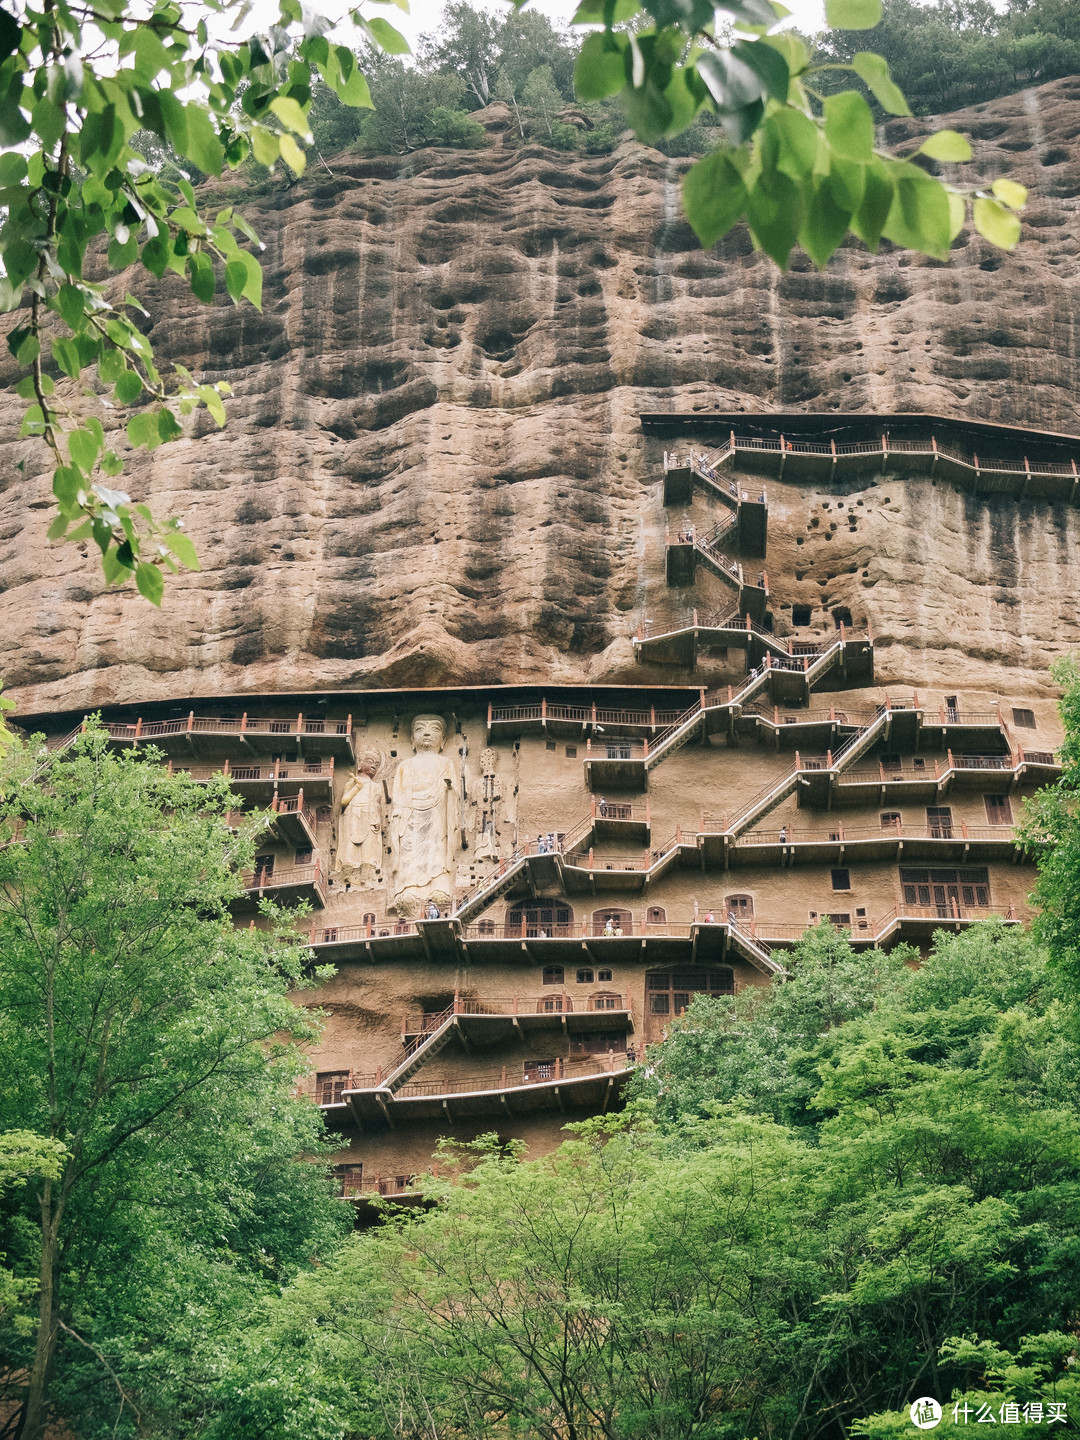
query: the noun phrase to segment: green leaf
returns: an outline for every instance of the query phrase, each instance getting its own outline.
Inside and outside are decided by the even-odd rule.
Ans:
[[[803,204],[801,187],[788,176],[778,171],[765,171],[758,178],[750,192],[747,204],[747,216],[751,231],[757,243],[782,269],[786,269],[790,252],[796,242],[801,224]]]
[[[111,241],[108,248],[107,257],[110,268],[117,270],[125,269],[137,259],[139,254],[138,242],[134,236],[130,236],[126,243],[121,244],[116,240]]]
[[[252,149],[255,160],[268,168],[272,167],[280,157],[279,138],[276,133],[263,126],[254,126],[251,132]]]
[[[126,432],[129,443],[135,448],[152,448],[157,442],[157,423],[151,412],[144,412],[131,418],[126,425]]]
[[[44,148],[50,152],[60,139],[66,129],[66,115],[64,109],[46,96],[42,96],[33,107],[32,116],[33,129],[40,139]]]
[[[741,174],[733,163],[728,152],[718,150],[697,161],[684,176],[682,191],[683,206],[689,222],[702,246],[708,249],[727,233],[744,212],[747,200],[747,190]]]
[[[903,94],[892,80],[888,64],[882,57],[872,52],[859,52],[853,57],[852,66],[882,107],[890,114],[907,116],[911,113]]]
[[[224,163],[224,149],[207,111],[199,104],[190,104],[185,107],[186,117],[186,139],[181,153],[187,155],[202,171],[214,176],[220,176]]]
[[[1005,205],[1014,210],[1022,209],[1027,204],[1028,192],[1025,186],[1009,179],[1003,177],[994,181],[991,187],[993,195]]]
[[[872,253],[876,253],[894,198],[894,187],[892,178],[883,162],[877,161],[864,168],[864,185],[862,199],[852,218],[851,227],[862,239]]]
[[[100,447],[97,438],[86,429],[78,428],[68,434],[68,447],[73,461],[84,473],[89,474],[95,464]]]
[[[135,571],[137,588],[140,594],[154,605],[159,607],[164,593],[164,579],[159,568],[141,561]]]
[[[994,246],[1007,250],[1013,249],[1019,241],[1021,233],[1021,223],[1019,217],[996,200],[983,197],[976,197],[973,204],[973,222],[977,231]]]
[[[271,100],[269,108],[288,129],[310,143],[311,134],[306,115],[298,102],[290,96],[278,95]]]
[[[949,206],[950,224],[950,243],[962,231],[966,218],[966,204],[963,196],[951,191],[947,192]]]
[[[627,83],[624,55],[622,48],[613,48],[603,32],[593,32],[586,37],[575,64],[574,77],[575,90],[581,100],[600,100],[619,93]]]
[[[406,39],[382,17],[374,17],[367,22],[368,33],[373,37],[384,52],[392,55],[411,54],[410,47]]]
[[[48,540],[55,541],[63,537],[67,530],[71,522],[70,517],[62,513],[55,516],[46,533]]]
[[[262,268],[255,256],[245,251],[237,251],[226,267],[227,282],[230,294],[234,300],[241,298],[247,299],[256,309],[261,311],[262,281]],[[233,285],[240,287],[234,293]]]
[[[752,69],[762,82],[767,94],[782,104],[786,104],[790,82],[790,74],[787,62],[779,51],[760,41],[739,41],[732,49],[732,54]]]
[[[117,402],[122,405],[132,404],[140,398],[143,392],[143,384],[138,374],[131,370],[125,368],[117,378],[114,389],[114,395]]]
[[[78,379],[81,372],[80,358],[77,346],[69,339],[59,339],[52,342],[51,348],[53,357],[60,369],[72,379]]]
[[[303,150],[293,137],[286,133],[280,136],[279,142],[281,157],[297,177],[302,175],[306,167],[306,158]]]
[[[799,231],[799,243],[819,268],[824,268],[830,258],[845,237],[851,217],[851,210],[840,204],[835,193],[837,188],[831,176],[817,178],[808,191],[804,191],[805,207],[803,222]]]
[[[111,477],[115,477],[121,473],[123,469],[123,463],[113,450],[107,450],[101,458],[101,467],[105,474]]]
[[[803,112],[788,106],[774,112],[766,122],[766,127],[776,138],[776,151],[773,162],[774,168],[799,181],[812,173],[816,163],[819,147],[819,129]]]
[[[860,30],[873,28],[882,20],[882,0],[826,0],[825,11],[827,26],[834,29]]]
[[[165,443],[179,438],[183,430],[169,408],[162,406],[157,413],[156,421],[159,443]]]
[[[40,353],[40,344],[37,336],[28,330],[20,332],[19,342],[14,351],[15,357],[19,365],[26,367],[34,363]],[[11,342],[9,337],[9,348],[11,348]]]
[[[196,297],[205,303],[212,303],[215,293],[216,284],[213,264],[209,256],[204,251],[198,251],[188,256],[187,267],[191,288]]]
[[[189,536],[177,530],[167,537],[166,542],[171,550],[186,568],[193,571],[200,571],[200,566],[195,545]]]
[[[905,248],[918,250],[942,261],[948,257],[950,238],[950,218],[948,196],[943,184],[913,166],[893,166],[895,189],[893,201],[883,232],[888,239]]]
[[[83,485],[83,478],[78,470],[68,467],[59,467],[54,471],[52,488],[54,495],[62,508],[70,513],[78,509],[78,494]]]
[[[849,90],[827,97],[824,102],[824,128],[826,140],[835,154],[844,159],[864,163],[872,159],[875,134],[873,117],[866,101],[858,92]]]
[[[966,137],[954,130],[946,129],[933,134],[924,141],[916,153],[923,154],[938,161],[950,163],[960,163],[968,161],[972,158],[972,148]]]
[[[74,331],[78,329],[82,321],[84,310],[83,294],[78,287],[70,283],[65,282],[60,286],[57,298],[58,307],[61,315],[68,327]]]

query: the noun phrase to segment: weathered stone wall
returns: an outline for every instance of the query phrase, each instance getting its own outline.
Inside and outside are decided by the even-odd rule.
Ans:
[[[129,484],[162,511],[188,515],[205,569],[173,583],[160,617],[130,592],[105,594],[94,561],[42,540],[50,487],[40,446],[13,440],[15,404],[7,403],[0,504],[0,671],[26,711],[178,696],[541,679],[550,683],[625,679],[630,657],[626,637],[643,608],[660,602],[663,521],[636,416],[640,410],[928,411],[1072,431],[1080,429],[1075,221],[1080,191],[1080,80],[1064,80],[950,117],[977,142],[977,173],[1011,173],[1033,192],[1021,247],[1006,257],[968,234],[945,265],[904,254],[844,249],[821,275],[801,261],[784,277],[752,250],[743,229],[702,254],[679,213],[679,179],[685,164],[628,142],[611,157],[576,157],[504,145],[505,116],[489,111],[492,147],[477,153],[429,151],[397,161],[344,157],[245,205],[265,243],[265,311],[199,306],[177,284],[139,275],[160,356],[235,387],[225,433],[200,420],[185,439],[133,464]],[[873,617],[883,640],[879,672],[896,681],[948,680],[961,664],[970,683],[999,688],[1005,675],[1042,694],[1049,650],[1073,639],[1076,588],[1065,572],[1077,516],[1052,507],[976,501],[908,480],[866,496],[857,537],[841,526],[827,561],[829,596]],[[795,542],[831,502],[828,494],[778,496],[769,573],[794,576]],[[928,125],[892,122],[887,139],[899,145]],[[800,604],[818,574],[776,598]]]

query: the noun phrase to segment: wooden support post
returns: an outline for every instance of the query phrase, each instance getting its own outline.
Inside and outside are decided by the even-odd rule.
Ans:
[[[192,733],[193,729],[194,714],[193,711],[189,713],[186,730],[188,734]]]

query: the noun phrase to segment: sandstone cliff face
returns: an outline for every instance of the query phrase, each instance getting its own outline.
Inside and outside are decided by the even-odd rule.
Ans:
[[[104,593],[94,561],[42,540],[49,486],[42,449],[13,439],[16,409],[9,399],[0,507],[1,671],[24,711],[212,694],[546,680],[550,684],[637,679],[627,638],[639,615],[675,604],[663,585],[663,514],[655,481],[658,446],[640,437],[639,410],[931,411],[1080,433],[1077,343],[1080,78],[975,107],[948,121],[972,137],[985,173],[1010,173],[1032,189],[1021,247],[1008,257],[967,235],[946,264],[846,247],[822,275],[800,260],[786,277],[753,252],[742,229],[705,254],[680,216],[679,179],[685,164],[628,142],[611,157],[575,157],[505,145],[505,116],[488,111],[492,147],[477,153],[430,151],[395,161],[341,157],[294,186],[245,204],[265,244],[265,313],[199,305],[178,286],[139,275],[159,356],[235,387],[225,432],[202,420],[185,439],[131,465],[129,486],[161,511],[186,514],[205,569],[171,584],[160,617],[133,593]],[[1040,505],[976,501],[898,480],[855,539],[796,541],[830,497],[791,491],[778,506],[768,559],[777,609],[806,597],[796,576],[819,553],[835,599],[876,624],[883,678],[906,682],[963,669],[968,684],[1040,689],[1051,636],[1059,649],[1075,637],[1077,512]],[[932,126],[907,120],[888,127],[895,145]]]

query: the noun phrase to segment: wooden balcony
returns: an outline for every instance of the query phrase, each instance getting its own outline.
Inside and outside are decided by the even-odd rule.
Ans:
[[[333,756],[291,762],[278,760],[258,762],[232,761],[226,759],[219,764],[186,764],[169,760],[166,766],[169,772],[184,772],[196,781],[205,781],[220,775],[225,776],[234,792],[255,803],[270,803],[275,794],[293,795],[302,789],[310,800],[329,801],[333,795],[334,761]]]
[[[104,727],[111,742],[124,745],[153,744],[171,757],[226,754],[233,756],[273,755],[285,751],[294,751],[303,758],[331,756],[341,759],[354,759],[352,716],[337,720],[300,714],[285,719],[243,715],[229,717],[197,716],[191,711],[187,717],[167,720],[104,721]]]
[[[770,436],[737,434],[733,429],[721,447],[709,455],[714,466],[727,459],[744,471],[798,481],[820,482],[878,472],[911,473],[945,477],[976,493],[997,492],[1075,502],[1080,492],[1080,479],[1075,458],[1056,461],[1029,458],[1023,452],[1030,439],[1037,450],[1052,445],[1059,451],[1076,437],[1039,434],[978,422],[968,430],[976,444],[980,435],[988,448],[1003,449],[1011,440],[1017,451],[1012,458],[988,458],[954,443],[939,443],[934,433],[935,423],[954,432],[964,424],[932,416],[902,417],[909,434],[916,418],[926,426],[925,438],[898,440],[883,432],[878,438],[845,443],[810,441],[780,432]],[[642,415],[643,428],[670,430],[677,423],[701,432],[701,416]],[[665,456],[665,471],[688,469],[695,461],[685,450]],[[806,416],[787,417],[796,432]],[[727,425],[729,417],[716,417],[720,422]],[[828,416],[829,424],[835,427],[836,417]],[[730,423],[741,423],[732,415]]]
[[[545,987],[543,992],[496,1001],[487,1001],[457,996],[450,1006],[439,1012],[407,1011],[402,1021],[402,1044],[406,1045],[430,1034],[451,1021],[467,1045],[474,1041],[486,1046],[503,1043],[531,1031],[560,1031],[566,1034],[594,1031],[634,1032],[634,1005],[630,995],[595,984],[572,995],[560,986]]]
[[[283,840],[299,848],[316,849],[318,844],[316,829],[316,819],[314,810],[304,804],[304,791],[302,787],[296,796],[275,795],[270,807],[273,831]]]
[[[730,848],[730,865],[794,864],[817,863],[831,865],[896,860],[913,861],[926,860],[932,863],[1007,860],[1020,860],[1026,853],[1012,825],[975,824],[960,820],[935,824],[908,824],[898,820],[884,825],[848,826],[838,821],[827,828],[798,829],[787,826],[755,829],[735,839]]]
[[[489,737],[500,736],[507,738],[527,733],[540,733],[567,739],[581,739],[609,728],[620,733],[639,736],[651,734],[668,726],[682,713],[681,709],[608,707],[594,703],[572,705],[550,702],[543,697],[534,702],[511,705],[488,704],[487,727]]]
[[[253,910],[264,897],[283,904],[291,904],[306,900],[319,908],[324,908],[326,903],[326,877],[321,860],[317,859],[310,865],[275,868],[271,871],[260,869],[244,874],[245,896],[233,902],[231,908],[237,911]]]
[[[417,1120],[446,1120],[451,1123],[487,1116],[515,1117],[546,1111],[604,1113],[619,1097],[635,1068],[624,1053],[612,1051],[603,1056],[579,1060],[556,1059],[536,1062],[527,1068],[521,1063],[453,1079],[411,1080],[395,1092],[381,1088],[374,1074],[354,1075],[341,1097],[356,1123],[363,1129],[401,1124]]]

